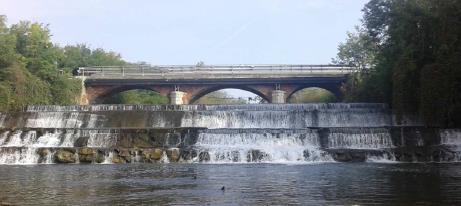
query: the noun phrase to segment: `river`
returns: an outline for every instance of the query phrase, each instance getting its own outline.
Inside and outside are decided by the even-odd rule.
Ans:
[[[24,111],[0,113],[0,204],[29,205],[188,205],[419,205],[461,205],[461,128],[427,127],[416,119],[407,119],[400,123],[386,104],[352,103],[334,103],[329,104],[200,105],[100,105],[78,106],[29,106]]]
[[[109,205],[117,204],[128,205],[156,204],[169,205],[307,205],[453,205],[461,203],[461,164],[454,163],[444,164],[404,163],[347,163],[285,164],[179,164],[172,163],[168,164],[77,165],[9,165],[0,167],[0,202],[18,205]]]

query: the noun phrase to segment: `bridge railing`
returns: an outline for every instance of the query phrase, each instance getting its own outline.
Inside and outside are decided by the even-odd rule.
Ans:
[[[236,76],[243,75],[258,75],[271,74],[275,75],[280,74],[285,74],[290,75],[297,74],[320,73],[345,74],[354,72],[356,69],[355,67],[340,65],[210,65],[202,66],[180,65],[161,65],[159,66],[106,66],[82,67],[78,68],[76,75],[94,78],[136,76],[163,77],[187,77],[190,75],[231,75]]]

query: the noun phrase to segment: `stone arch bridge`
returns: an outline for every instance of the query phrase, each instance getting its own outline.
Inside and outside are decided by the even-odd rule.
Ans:
[[[192,104],[201,97],[211,92],[223,89],[232,88],[245,90],[253,93],[261,97],[270,103],[285,103],[293,93],[304,88],[315,87],[326,89],[336,95],[337,99],[341,99],[342,95],[340,89],[341,85],[346,81],[347,75],[353,72],[356,68],[340,65],[201,65],[197,66],[179,65],[169,65],[165,66],[119,66],[97,67],[80,67],[73,75],[83,79],[84,85],[81,104],[94,104],[101,103],[106,98],[120,92],[135,89],[143,89],[155,91],[161,95],[169,97],[170,104]]]

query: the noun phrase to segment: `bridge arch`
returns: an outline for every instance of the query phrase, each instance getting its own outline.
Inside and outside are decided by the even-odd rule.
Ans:
[[[214,92],[225,89],[236,89],[246,91],[254,94],[262,98],[267,102],[270,102],[271,100],[269,96],[262,91],[258,90],[258,88],[254,88],[247,86],[213,86],[215,87],[211,87],[203,89],[199,91],[194,95],[190,97],[189,104],[193,104],[206,95],[211,93]]]
[[[305,86],[298,87],[287,94],[286,98],[286,102],[291,103],[300,103],[321,102],[337,102],[342,100],[342,93],[339,88],[335,87],[318,85],[303,85]],[[313,95],[311,98],[307,97],[308,98],[304,98],[300,95]]]
[[[101,91],[97,91],[96,94],[92,95],[92,98],[90,99],[89,100],[91,104],[103,104],[110,100],[110,98],[116,96],[117,94],[121,94],[124,92],[139,90],[140,91],[147,91],[151,92],[156,93],[161,96],[167,97],[167,95],[161,93],[161,91],[157,91],[156,89],[146,86],[138,85],[134,85],[136,86],[118,86],[109,88],[105,88],[107,89]]]

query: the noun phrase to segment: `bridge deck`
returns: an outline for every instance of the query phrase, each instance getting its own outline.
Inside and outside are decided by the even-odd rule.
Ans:
[[[192,80],[197,79],[254,79],[308,77],[339,77],[354,72],[356,68],[342,65],[223,65],[207,66],[177,65],[169,65],[167,66],[132,66],[88,67],[82,67],[77,70],[77,76],[83,76],[87,79],[99,79],[103,80],[116,79],[157,79],[159,80],[188,79]]]

